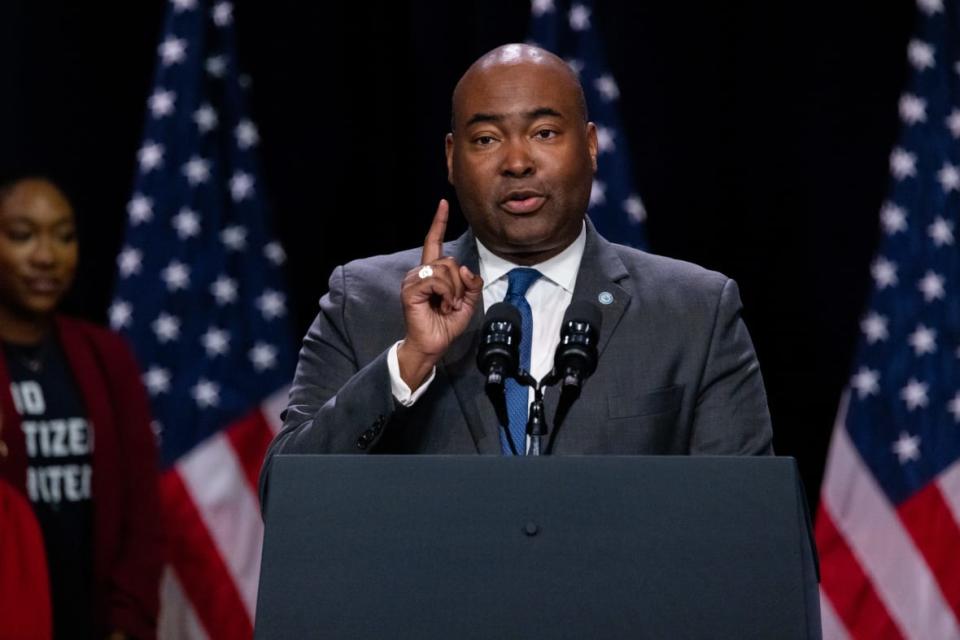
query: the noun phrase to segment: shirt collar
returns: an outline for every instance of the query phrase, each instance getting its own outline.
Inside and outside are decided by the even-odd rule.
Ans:
[[[578,272],[583,255],[586,242],[586,227],[585,222],[577,238],[559,254],[541,263],[532,266],[536,269],[545,277],[572,294]],[[510,270],[523,266],[511,262],[495,255],[478,240],[476,241],[479,257],[479,270],[484,282],[484,289],[505,276]]]

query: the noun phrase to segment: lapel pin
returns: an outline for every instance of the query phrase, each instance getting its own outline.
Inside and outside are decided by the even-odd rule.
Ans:
[[[603,291],[598,295],[598,299],[601,304],[606,305],[612,304],[614,300],[614,296],[608,291]]]

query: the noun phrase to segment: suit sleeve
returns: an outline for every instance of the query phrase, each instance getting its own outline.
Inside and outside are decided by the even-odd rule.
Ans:
[[[352,310],[347,308],[349,297],[346,292],[348,278],[344,267],[338,267],[331,276],[329,292],[320,300],[320,310],[305,336],[301,350],[282,429],[269,448],[260,477],[261,500],[265,505],[270,465],[275,454],[362,453],[373,451],[386,425],[398,407],[393,395],[387,360],[389,348],[363,367],[358,366],[353,340],[364,338],[349,335],[347,318]]]
[[[690,453],[724,455],[772,454],[772,429],[762,377],[753,344],[742,317],[742,306],[737,285],[733,280],[727,279],[721,290],[695,410]]]

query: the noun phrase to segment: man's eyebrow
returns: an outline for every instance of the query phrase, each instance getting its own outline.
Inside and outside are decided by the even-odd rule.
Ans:
[[[501,121],[505,116],[498,114],[476,113],[467,121],[466,126],[481,122],[493,122],[495,123]]]
[[[475,113],[466,123],[466,127],[481,122],[489,122],[496,123],[501,121],[505,118],[505,114]],[[525,119],[532,120],[540,117],[549,116],[563,118],[563,115],[555,109],[548,107],[539,107],[524,114]]]
[[[563,118],[563,115],[555,109],[548,107],[540,107],[526,114],[528,119],[534,119],[545,116],[551,116],[561,118]]]

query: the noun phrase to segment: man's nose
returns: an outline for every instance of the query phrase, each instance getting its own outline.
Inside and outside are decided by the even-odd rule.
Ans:
[[[508,141],[504,148],[505,153],[502,164],[501,169],[503,175],[509,177],[526,177],[534,174],[536,170],[535,162],[528,145],[526,141],[522,140],[516,141]]]

